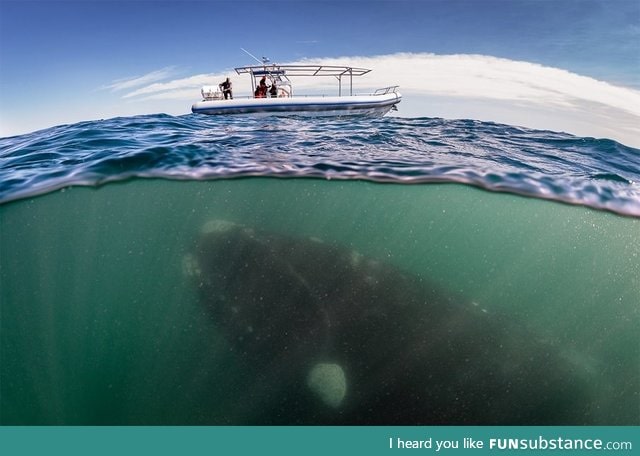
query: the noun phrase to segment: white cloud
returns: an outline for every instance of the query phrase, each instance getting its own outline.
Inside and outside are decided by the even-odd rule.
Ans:
[[[404,92],[432,95],[531,103],[548,107],[581,108],[585,102],[615,108],[634,116],[640,116],[640,91],[617,86],[563,70],[532,63],[479,55],[396,54],[376,57],[346,57],[308,60],[300,63],[330,64],[360,66],[376,70],[365,77],[370,87],[399,84]]]
[[[168,82],[157,82],[138,89],[123,95],[123,98],[137,97],[142,95],[146,95],[156,99],[159,94],[168,94],[167,98],[177,98],[173,92],[183,93],[186,88],[192,90],[191,98],[198,96],[199,90],[202,85],[210,85],[223,77],[210,74],[200,74],[185,78],[173,80]]]
[[[103,86],[102,89],[110,89],[113,91],[118,91],[131,89],[131,88],[145,85],[171,77],[175,72],[175,67],[165,67],[165,68],[148,73],[142,76],[138,76],[129,78],[125,78],[114,81],[110,84]]]
[[[373,72],[363,77],[360,82],[356,79],[354,85],[370,89],[393,84],[399,84],[403,92],[409,93],[479,99],[509,100],[563,108],[580,107],[584,102],[600,104],[618,109],[635,116],[640,116],[640,91],[617,86],[563,70],[532,63],[479,55],[394,54],[385,56],[365,57],[348,57],[312,59],[288,63],[299,64],[349,65],[373,68]],[[202,74],[175,80],[147,85],[124,95],[127,98],[144,95],[165,93],[165,98],[178,98],[167,93],[175,91],[186,95],[185,89],[194,89],[193,97],[197,98],[200,86],[215,83],[226,76],[222,73],[214,74]],[[334,81],[323,81],[312,78],[300,78],[294,81],[299,93],[301,89],[321,88]],[[158,74],[165,70],[160,70],[136,79],[135,81]],[[120,83],[119,88],[134,82]]]

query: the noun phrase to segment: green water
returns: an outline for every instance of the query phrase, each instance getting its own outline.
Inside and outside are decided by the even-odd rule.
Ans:
[[[504,313],[530,327],[539,338],[550,343],[589,380],[594,392],[593,413],[598,424],[640,424],[640,220],[551,202],[487,192],[461,185],[408,185],[337,181],[254,179],[200,182],[138,180],[96,188],[75,188],[0,206],[0,424],[236,424],[252,413],[250,404],[239,404],[229,392],[239,371],[224,342],[198,302],[193,285],[183,271],[183,259],[205,221],[224,219],[283,233],[331,240],[430,279],[480,305],[489,312]]]

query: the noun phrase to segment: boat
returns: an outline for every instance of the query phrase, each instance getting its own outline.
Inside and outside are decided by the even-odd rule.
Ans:
[[[397,110],[396,105],[403,99],[396,86],[383,87],[367,94],[353,94],[353,78],[370,73],[370,69],[345,66],[323,65],[289,65],[269,64],[268,59],[264,58],[262,64],[235,68],[237,75],[250,75],[252,92],[255,96],[226,98],[217,86],[204,86],[201,91],[202,100],[192,105],[192,113],[215,115],[232,115],[236,114],[269,115],[334,116],[346,116],[355,115],[377,117],[383,116],[391,110]],[[292,80],[299,77],[332,77],[338,80],[338,95],[299,95],[294,92]],[[343,83],[348,80],[349,87],[348,94],[343,94]]]

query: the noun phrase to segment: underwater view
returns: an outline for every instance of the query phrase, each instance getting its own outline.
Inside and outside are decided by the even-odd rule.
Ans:
[[[388,117],[380,119],[224,118],[157,115],[84,122],[0,140],[0,425],[640,425],[640,151],[608,139],[587,138],[478,121]]]

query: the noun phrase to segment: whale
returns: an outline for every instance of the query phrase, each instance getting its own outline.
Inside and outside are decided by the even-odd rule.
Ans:
[[[419,275],[406,271],[388,261],[367,256],[339,243],[275,232],[225,220],[211,220],[203,226],[183,264],[197,292],[197,303],[228,345],[229,353],[241,367],[234,378],[220,387],[238,408],[230,411],[229,424],[272,425],[590,425],[590,388],[580,368],[562,356],[559,349],[507,314],[492,311]]]

